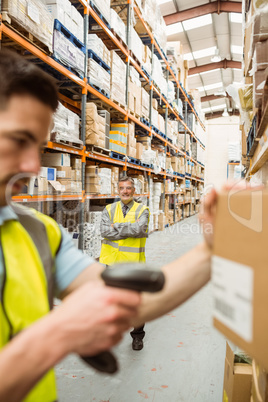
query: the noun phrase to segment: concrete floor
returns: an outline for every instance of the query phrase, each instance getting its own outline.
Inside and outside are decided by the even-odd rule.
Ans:
[[[133,351],[131,347],[131,340],[130,335],[126,334],[122,343],[113,350],[118,359],[120,366],[120,371],[112,376],[100,374],[89,368],[76,356],[69,356],[57,366],[58,389],[60,402],[137,402],[145,400],[157,402],[220,402],[222,398],[222,393],[225,351],[225,338],[212,327],[211,313],[212,309],[211,286],[207,285],[186,303],[174,311],[157,320],[145,325],[146,334],[143,351]],[[147,244],[147,262],[160,266],[183,254],[201,241],[202,237],[198,230],[197,217],[193,216],[161,232],[156,232],[150,235]]]

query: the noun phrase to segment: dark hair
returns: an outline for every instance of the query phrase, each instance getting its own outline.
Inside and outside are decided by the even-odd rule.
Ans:
[[[57,88],[54,79],[47,74],[38,67],[13,51],[5,50],[0,50],[0,109],[4,109],[9,98],[14,95],[28,94],[34,97],[43,103],[51,107],[52,111],[55,111],[58,105],[58,99]]]
[[[128,181],[131,182],[133,187],[135,187],[135,183],[133,179],[134,178],[132,178],[128,176],[122,176],[120,179],[119,177],[118,186],[120,182],[124,182]]]

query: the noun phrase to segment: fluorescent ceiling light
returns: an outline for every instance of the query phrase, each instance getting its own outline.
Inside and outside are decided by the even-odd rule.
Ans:
[[[174,24],[168,25],[166,27],[166,32],[167,36],[168,36],[178,33],[183,32],[183,28],[181,23],[179,22]]]
[[[219,83],[215,83],[207,85],[203,87],[198,87],[197,89],[200,91],[208,90],[222,87],[223,85],[223,83],[221,82],[217,82]]]
[[[227,110],[227,106],[226,108],[225,106],[224,111],[222,114],[223,117],[228,117],[229,115],[228,111]]]
[[[230,13],[229,15],[230,17],[230,21],[236,23],[242,23],[242,14],[240,13]]]
[[[214,110],[212,111],[226,108],[226,104],[225,103],[220,105],[215,106],[217,105],[211,107],[211,110]]]
[[[206,15],[194,18],[188,20],[183,22],[183,25],[184,29],[188,31],[194,29],[211,24],[212,24],[212,19],[211,14],[208,14]]]
[[[207,113],[205,112],[210,112],[211,110],[211,109],[209,106],[208,108],[204,108],[203,107],[202,112]]]
[[[184,59],[187,60],[193,60],[193,56],[195,60],[196,59],[197,59],[214,55],[215,53],[216,47],[214,46],[212,47],[203,49],[198,51],[194,51],[193,53],[188,53],[184,55]]]
[[[231,46],[231,51],[232,53],[241,54],[241,55],[243,54],[243,50],[242,46],[232,45]]]
[[[220,71],[220,69],[218,68],[216,69],[210,70],[202,72],[199,74],[206,75],[204,74],[209,74]]]
[[[172,0],[157,0],[158,5],[159,5],[170,2]]]
[[[219,49],[216,49],[215,52],[215,54],[211,57],[211,61],[214,62],[219,62],[221,61],[221,57],[219,51]]]

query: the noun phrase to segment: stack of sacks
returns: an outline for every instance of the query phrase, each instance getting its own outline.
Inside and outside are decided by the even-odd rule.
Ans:
[[[135,193],[138,194],[142,194],[146,193],[145,188],[145,180],[143,175],[136,175],[138,176],[133,176],[134,181],[135,185]]]
[[[111,9],[110,13],[111,13],[110,25],[111,27],[123,41],[125,44],[126,42],[126,28],[125,24],[122,20],[118,14],[115,10]]]
[[[172,103],[174,101],[175,97],[175,87],[173,82],[172,81],[168,81],[167,90],[167,99],[169,103]]]
[[[86,104],[86,144],[90,144],[95,145],[101,147],[105,147],[105,118],[99,115],[97,111],[97,106],[93,103],[91,102]]]
[[[111,172],[111,193],[114,194],[118,194],[118,190],[119,172],[119,168],[117,167],[112,167]]]
[[[82,43],[84,42],[83,33],[83,29],[84,23],[82,15],[78,11],[71,3],[69,0],[45,0],[46,5],[48,10],[52,15],[53,19],[59,20],[64,26],[66,28]]]
[[[149,114],[150,100],[150,96],[148,92],[143,88],[141,90],[141,116],[148,120],[149,118]]]
[[[135,129],[135,123],[133,122],[129,122],[128,127],[127,147],[127,156],[129,156],[135,158],[136,158],[137,154],[136,148]]]
[[[105,91],[106,96],[110,98],[110,73],[99,64],[92,58],[88,58],[88,72],[87,70],[88,80],[90,85],[93,85]]]
[[[162,183],[160,182],[154,182],[153,185],[153,192],[151,197],[152,199],[152,211],[157,213],[159,212],[161,195],[162,193]]]
[[[112,100],[114,100],[123,105],[125,105],[126,82],[126,65],[123,61],[114,50],[112,51],[111,52],[111,73],[110,92]]]
[[[82,141],[79,139],[79,135],[80,119],[78,115],[74,113],[64,106],[59,102],[58,107],[53,117],[53,121],[54,123],[53,127],[51,131],[50,139],[56,142],[60,140],[73,142],[78,143],[82,145]]]
[[[100,187],[100,194],[109,194],[109,196],[112,192],[111,181],[112,180],[111,173],[111,169],[107,168],[101,168],[99,169]]]
[[[19,25],[26,29],[26,31],[30,32],[39,40],[48,47],[51,52],[52,50],[53,19],[51,13],[47,9],[45,4],[41,1],[35,0],[31,0],[31,2],[21,1],[8,0],[4,0],[2,3],[2,11],[6,11],[11,18],[15,20]]]
[[[164,152],[160,152],[159,154],[158,152],[158,163],[161,169],[165,170],[166,168],[166,156]]]
[[[110,144],[109,149],[124,155],[126,155],[127,149],[128,126],[128,124],[126,123],[112,123],[111,125],[110,138]]]
[[[173,174],[173,170],[171,162],[171,158],[170,157],[166,157],[166,171],[172,174]]]
[[[129,48],[133,53],[141,64],[142,66],[143,54],[143,46],[144,46],[139,36],[133,27],[131,25],[129,33]]]
[[[111,17],[110,13],[111,11],[111,4],[110,0],[92,0],[94,4],[99,11],[108,23],[110,23]],[[99,29],[99,25],[97,25],[98,28],[96,29]]]
[[[167,193],[174,192],[175,190],[175,183],[170,180],[172,179],[166,179],[165,184],[165,192]]]
[[[155,167],[157,164],[157,152],[150,149],[144,149],[142,155],[142,159],[140,160],[144,163],[152,165]]]
[[[98,56],[110,67],[111,65],[111,59],[110,52],[101,39],[95,34],[89,34],[88,37],[88,41],[87,46],[89,50],[91,50]]]
[[[99,170],[97,166],[86,166],[85,171],[85,192],[90,194],[99,194],[100,192],[100,185]]]

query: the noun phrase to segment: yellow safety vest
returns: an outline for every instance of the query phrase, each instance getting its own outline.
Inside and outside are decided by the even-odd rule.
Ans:
[[[105,239],[102,241],[102,245],[100,257],[100,262],[107,265],[112,265],[118,262],[145,262],[145,249],[146,237],[142,238],[136,238],[130,237],[125,239],[114,241],[108,240],[110,239]],[[107,205],[106,208],[108,212],[110,217],[111,223],[135,223],[140,216],[147,207],[142,204],[135,202],[132,207],[124,218],[121,206],[121,202],[119,202]]]
[[[61,232],[59,227],[53,219],[34,210],[16,205],[12,207],[18,216],[18,220],[6,220],[0,228],[0,242],[4,274],[3,283],[0,289],[0,348],[4,347],[15,335],[48,313],[53,305],[54,267],[54,260],[61,243]],[[57,400],[56,382],[54,370],[49,370],[23,400],[29,402],[52,402]]]

